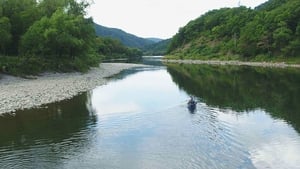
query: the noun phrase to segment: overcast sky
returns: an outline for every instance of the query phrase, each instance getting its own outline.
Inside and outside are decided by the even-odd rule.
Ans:
[[[177,33],[179,28],[184,26],[191,20],[195,19],[206,12],[213,9],[218,9],[222,7],[237,7],[239,3],[239,0],[94,0],[94,4],[92,4],[88,11],[90,16],[92,16],[95,22],[104,26],[122,29],[127,32],[144,38],[151,37],[164,38],[162,39],[170,38]],[[240,0],[241,5],[253,8],[267,0]]]

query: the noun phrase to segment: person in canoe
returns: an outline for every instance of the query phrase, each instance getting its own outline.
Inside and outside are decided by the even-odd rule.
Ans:
[[[191,95],[189,102],[188,100],[188,105],[187,105],[190,112],[193,113],[194,113],[195,109],[196,109],[196,105],[197,103]]]

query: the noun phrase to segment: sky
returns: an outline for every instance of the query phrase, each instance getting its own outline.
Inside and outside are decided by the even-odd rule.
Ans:
[[[185,26],[190,21],[197,18],[208,11],[225,7],[237,7],[239,4],[245,6],[253,8],[266,1],[267,0],[94,0],[93,4],[89,7],[88,12],[89,16],[93,17],[94,22],[103,26],[121,29],[128,33],[130,33],[140,37],[147,38],[152,37],[165,39],[170,38],[178,32],[179,28]]]

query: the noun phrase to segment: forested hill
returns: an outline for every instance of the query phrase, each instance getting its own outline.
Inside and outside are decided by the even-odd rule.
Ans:
[[[145,46],[143,51],[144,53],[144,55],[153,56],[158,56],[165,55],[167,51],[169,43],[170,43],[171,39],[165,39],[167,40],[163,40],[153,44],[151,44],[147,46]]]
[[[178,33],[173,37],[168,50],[168,55],[176,58],[193,59],[257,59],[261,58],[263,60],[276,58],[293,59],[299,60],[300,56],[300,0],[270,0],[253,9],[247,8],[242,6],[234,8],[224,8],[210,11],[190,22],[184,27],[180,29]]]
[[[96,36],[94,25],[92,18],[86,18],[86,9],[90,4],[85,0],[0,0],[0,73],[6,73],[16,75],[37,74],[46,71],[86,71],[92,66],[98,66],[101,59],[114,59],[119,58],[132,60],[141,58],[142,54],[141,50],[126,47],[116,40]]]
[[[156,43],[156,41],[154,40],[147,39],[138,37],[134,35],[127,33],[122,30],[114,28],[109,28],[95,23],[94,26],[95,26],[95,30],[97,35],[103,37],[107,37],[119,40],[120,42],[126,46],[131,47],[142,49],[146,46],[152,44]]]

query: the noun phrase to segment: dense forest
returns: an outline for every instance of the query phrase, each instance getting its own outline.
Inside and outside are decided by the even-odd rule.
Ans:
[[[169,58],[199,59],[231,59],[254,60],[284,60],[299,61],[300,53],[300,0],[270,0],[253,9],[247,8],[242,6],[234,8],[225,8],[210,11],[190,22],[184,27],[180,28],[179,32],[173,37],[170,45],[168,51]]]
[[[119,29],[106,27],[95,23],[95,27],[96,33],[97,36],[110,38],[118,40],[124,45],[128,47],[135,48],[142,50],[143,54],[143,55],[152,56],[165,55],[167,51],[168,47],[169,44],[171,40],[170,39],[162,40],[164,39],[154,38],[142,38],[131,34]]]
[[[95,23],[94,28],[95,26],[96,35],[98,36],[116,39],[120,41],[125,46],[134,48],[143,49],[145,46],[150,45],[156,43],[156,41],[154,40],[143,38],[142,38],[126,32],[120,29],[115,28],[111,28],[100,25]]]
[[[45,71],[84,71],[88,70],[90,66],[97,66],[101,59],[110,55],[112,52],[107,50],[103,50],[103,45],[107,45],[107,48],[115,48],[122,52],[122,56],[141,55],[139,51],[125,47],[114,41],[96,37],[96,35],[92,18],[86,18],[86,9],[89,5],[89,1],[65,0],[0,0],[0,72],[15,74],[36,74]],[[116,57],[118,51],[114,51],[114,57]]]
[[[122,44],[119,40],[110,38],[102,37],[98,37],[96,40],[96,45],[97,53],[101,55],[101,59],[104,61],[107,61],[117,59],[125,59],[129,61],[136,61],[140,60],[143,53],[140,49],[127,47]]]
[[[170,44],[171,40],[172,39],[165,39],[167,40],[163,40],[153,44],[148,45],[143,48],[144,55],[151,56],[158,56],[165,55],[167,53],[168,45]]]

